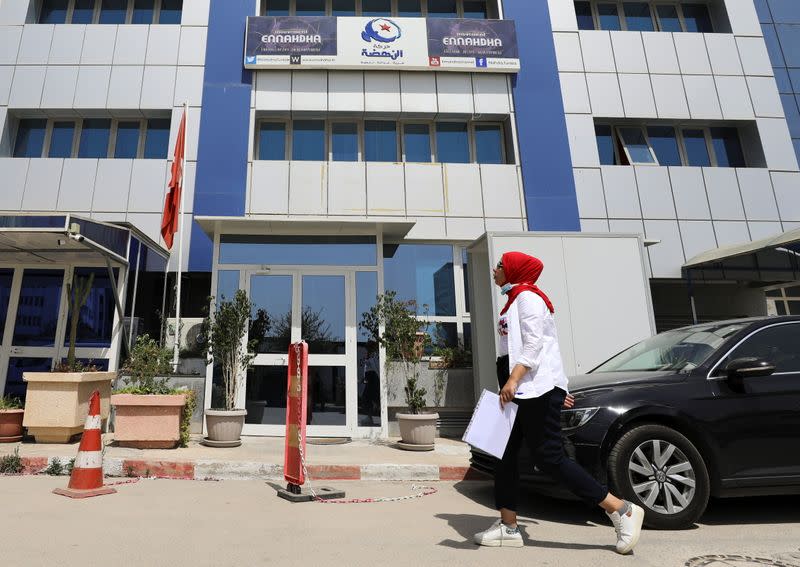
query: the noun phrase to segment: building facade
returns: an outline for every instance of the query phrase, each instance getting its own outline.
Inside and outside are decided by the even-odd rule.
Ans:
[[[790,130],[797,108],[791,76],[792,35],[782,36],[785,1],[718,0],[703,2],[637,2],[558,0],[4,0],[0,16],[0,214],[71,213],[101,222],[130,224],[156,242],[175,140],[184,101],[188,108],[183,304],[190,328],[209,294],[221,299],[243,288],[253,299],[258,354],[241,398],[248,411],[246,434],[280,434],[284,422],[286,354],[289,342],[303,338],[310,342],[311,434],[371,435],[385,430],[393,402],[381,393],[387,380],[359,322],[381,291],[395,290],[402,299],[413,299],[441,345],[470,347],[470,324],[465,247],[486,232],[549,231],[619,232],[644,235],[657,324],[661,330],[693,320],[682,265],[695,255],[725,245],[745,243],[800,227],[800,173]],[[322,17],[355,18],[369,41],[369,22],[414,27],[414,20],[452,20],[464,30],[477,19],[514,21],[521,71],[490,70],[479,56],[471,68],[444,70],[433,56],[427,69],[303,65],[300,58],[272,68],[248,64],[243,54],[248,16],[303,20]],[[14,266],[0,258],[0,297],[5,298],[0,384],[15,348],[15,325],[29,330],[46,319],[65,326],[64,301],[37,301],[43,268],[34,261]],[[752,282],[707,279],[694,285],[697,319],[761,313],[767,309],[764,291]],[[147,275],[136,306],[125,314],[139,332],[159,333],[162,306],[155,275]],[[113,306],[96,299],[85,316],[87,329]],[[82,267],[49,266],[53,283]],[[215,398],[214,370],[208,369],[207,407]],[[786,60],[776,63],[775,37]]]

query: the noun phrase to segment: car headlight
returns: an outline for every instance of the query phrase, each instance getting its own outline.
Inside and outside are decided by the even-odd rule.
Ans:
[[[561,415],[561,426],[563,431],[573,430],[581,427],[593,418],[600,408],[598,407],[591,407],[587,408],[583,408],[566,410],[562,410]]]

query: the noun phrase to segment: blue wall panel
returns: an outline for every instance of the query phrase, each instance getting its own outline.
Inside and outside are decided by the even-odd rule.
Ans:
[[[200,125],[194,204],[194,215],[243,216],[245,212],[246,194],[248,138],[252,84],[252,73],[243,69],[243,48],[247,16],[255,15],[255,3],[251,0],[211,0],[203,91],[203,108]],[[210,271],[212,263],[212,243],[197,224],[193,222],[189,267],[189,271]]]
[[[546,0],[503,0],[504,19],[514,19],[516,23],[522,69],[513,84],[517,126],[523,176],[527,217],[529,230],[550,231],[580,231],[580,222],[564,111],[549,12]]]

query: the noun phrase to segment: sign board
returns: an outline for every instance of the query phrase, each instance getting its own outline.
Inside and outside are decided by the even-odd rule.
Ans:
[[[514,73],[521,70],[514,22],[510,20],[338,17],[287,16],[283,17],[248,17],[245,46],[244,67],[250,69],[375,69],[422,71],[427,70]]]

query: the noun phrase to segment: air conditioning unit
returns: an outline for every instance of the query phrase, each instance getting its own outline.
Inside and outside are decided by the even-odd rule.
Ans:
[[[181,350],[193,351],[199,353],[202,349],[204,344],[205,338],[202,332],[202,318],[181,318],[180,340],[179,344]],[[174,348],[176,320],[175,318],[167,318],[167,330],[165,342],[166,348],[170,349]]]

